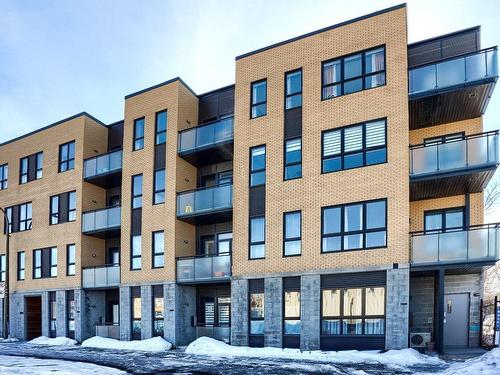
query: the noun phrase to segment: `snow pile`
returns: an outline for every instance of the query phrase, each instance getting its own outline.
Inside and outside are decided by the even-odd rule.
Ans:
[[[6,339],[2,338],[0,338],[0,343],[7,343],[18,342],[19,340],[19,339],[12,337],[10,337]]]
[[[500,374],[500,348],[496,348],[485,354],[479,357],[470,359],[464,362],[452,364],[447,370],[442,373],[444,375],[474,375],[478,374],[485,375],[496,375]]]
[[[302,352],[298,349],[285,349],[269,347],[261,348],[253,348],[247,347],[231,346],[220,341],[206,337],[201,337],[194,341],[186,348],[185,352],[190,354],[229,357],[235,356],[250,357],[273,358],[283,358],[299,360],[309,360],[333,363],[378,363],[388,365],[397,365],[406,366],[427,364],[432,365],[439,365],[445,363],[437,357],[431,357],[421,354],[413,349],[391,350],[381,354],[377,351],[360,351],[354,350],[333,352],[319,351],[306,351]]]
[[[59,346],[72,346],[76,345],[77,341],[74,340],[66,337],[63,337],[49,338],[45,336],[41,336],[39,337],[34,339],[28,342],[28,343],[38,345]]]
[[[149,339],[143,340],[125,341],[121,341],[109,338],[105,338],[97,336],[95,336],[82,342],[81,347],[90,347],[106,349],[131,350],[145,351],[152,352],[157,352],[166,351],[171,350],[172,344],[160,337],[156,337]]]

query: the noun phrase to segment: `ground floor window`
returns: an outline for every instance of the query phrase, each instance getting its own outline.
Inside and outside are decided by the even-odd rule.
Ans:
[[[56,329],[57,311],[56,296],[56,292],[49,292],[49,333],[50,337],[55,338],[56,336]]]
[[[250,335],[264,335],[265,304],[264,293],[264,279],[258,279],[254,280],[249,280],[249,329]]]
[[[141,300],[140,287],[131,287],[131,297],[132,319],[132,340],[141,340]]]
[[[357,287],[353,288],[323,288],[321,300],[322,305],[321,326],[321,331],[322,335],[383,335],[385,332],[385,287]]]
[[[75,308],[74,291],[71,290],[66,293],[67,302],[66,307],[67,305],[67,325],[68,337],[73,338],[75,337]]]
[[[301,295],[300,288],[300,277],[288,278],[283,279],[284,295],[283,299],[284,303],[284,329],[283,331],[285,335],[300,335],[301,331],[301,304],[300,299]]]
[[[153,336],[157,336],[164,337],[164,308],[163,289],[163,285],[154,285],[153,288]]]

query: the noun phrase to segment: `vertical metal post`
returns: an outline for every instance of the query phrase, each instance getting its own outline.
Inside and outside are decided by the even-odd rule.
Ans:
[[[3,314],[3,335],[6,340],[9,336],[9,301],[10,297],[9,292],[9,277],[10,279],[9,270],[9,257],[10,235],[9,231],[10,223],[7,215],[3,208],[0,208],[0,210],[3,214],[6,224],[6,239],[5,262],[5,285],[4,289]]]
[[[435,327],[435,339],[438,353],[442,354],[444,350],[444,299],[445,277],[444,269],[442,268],[435,272],[435,307],[437,310],[437,317]]]

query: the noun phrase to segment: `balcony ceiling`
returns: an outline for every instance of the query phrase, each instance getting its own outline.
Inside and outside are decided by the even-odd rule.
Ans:
[[[103,188],[107,189],[120,186],[122,182],[122,171],[120,170],[115,171],[90,177],[83,179],[87,182]]]
[[[107,229],[103,229],[92,231],[87,232],[83,232],[83,234],[102,239],[108,239],[113,238],[120,237],[121,232],[121,228],[118,228],[114,227],[116,228]]]
[[[179,219],[194,225],[201,225],[219,223],[230,221],[232,220],[232,208],[228,210],[214,211],[209,211],[205,213],[193,213],[192,215],[181,217],[178,216],[178,220]]]
[[[416,265],[412,264],[410,268],[411,276],[414,277],[424,277],[433,276],[435,272],[441,269],[444,269],[446,275],[455,275],[477,273],[481,273],[492,266],[496,264],[496,260],[492,259],[491,261],[487,261],[473,262],[467,261],[467,263],[463,263],[432,265]]]
[[[199,149],[195,149],[185,152],[179,153],[179,156],[193,165],[199,167],[217,163],[227,161],[233,160],[233,156],[234,144],[232,139],[231,141],[225,142],[208,147]]]

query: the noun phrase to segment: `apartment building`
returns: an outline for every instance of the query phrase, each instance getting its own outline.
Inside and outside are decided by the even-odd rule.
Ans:
[[[4,254],[7,232],[10,239],[10,334],[25,340],[38,336],[70,336],[80,341],[95,335],[131,340],[161,336],[178,346],[202,336],[209,336],[238,345],[288,347],[307,350],[386,349],[423,345],[420,341],[436,340],[439,352],[451,346],[479,346],[481,273],[498,260],[498,224],[484,225],[483,192],[498,166],[498,131],[484,132],[482,118],[498,77],[496,47],[481,48],[479,26],[408,45],[406,5],[401,5],[338,24],[236,57],[236,83],[198,96],[180,77],[126,96],[123,121],[106,125],[85,112],[0,145],[0,205],[8,216],[0,240],[0,254]],[[5,255],[0,255],[0,277],[5,278]]]

